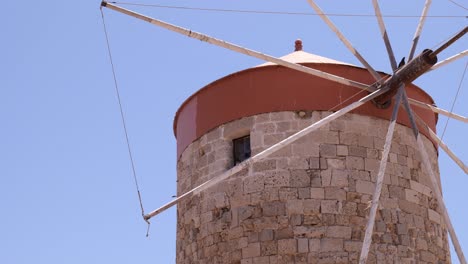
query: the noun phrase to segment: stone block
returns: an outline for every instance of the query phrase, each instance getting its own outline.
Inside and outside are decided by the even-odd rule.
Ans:
[[[308,169],[320,169],[320,158],[316,157],[309,157],[311,158],[307,158],[306,162],[307,162]]]
[[[310,198],[315,199],[324,199],[325,195],[324,194],[324,189],[322,188],[310,188]]]
[[[420,200],[417,192],[411,189],[405,189],[405,199],[410,202],[414,203],[419,204]]]
[[[297,243],[296,239],[280,239],[282,240],[278,240],[278,254],[293,254],[297,253]]]
[[[253,172],[260,172],[270,170],[275,170],[276,168],[276,160],[275,160],[269,159],[271,160],[267,160],[256,162],[252,165],[253,169]]]
[[[279,196],[280,201],[295,200],[298,198],[298,193],[297,188],[280,188],[278,192]]]
[[[247,258],[249,259],[242,259],[240,263],[243,264],[254,264],[253,259],[251,258]]]
[[[430,220],[439,224],[441,224],[441,215],[435,211],[431,209],[427,209],[428,211],[428,216],[429,220]]]
[[[332,144],[320,144],[319,151],[320,157],[336,157],[337,155],[337,146]]]
[[[355,202],[351,202],[345,201],[347,202],[343,202],[342,210],[342,214],[345,215],[349,216],[353,215],[357,215],[357,204]]]
[[[324,214],[336,214],[338,213],[338,209],[339,201],[335,200],[322,200],[321,203],[321,213]]]
[[[367,150],[367,158],[372,159],[379,160],[380,158],[380,151],[375,149],[369,148]]]
[[[297,241],[297,245],[298,253],[305,253],[309,252],[309,246],[308,239],[306,238],[299,238]]]
[[[435,255],[432,253],[428,251],[420,251],[420,259],[423,261],[430,263],[435,263],[437,259]]]
[[[402,211],[410,214],[414,214],[416,215],[423,216],[427,215],[426,209],[425,208],[420,206],[417,204],[404,200],[399,200],[399,206]]]
[[[319,214],[320,212],[321,201],[320,200],[310,199],[306,199],[308,200],[303,200],[303,209],[304,215],[310,215]]]
[[[320,239],[309,239],[309,251],[312,252],[316,252],[320,251],[320,243],[321,245]]]
[[[339,143],[345,145],[351,146],[352,145],[357,146],[359,141],[359,135],[354,133],[342,132],[340,132],[339,135]]]
[[[310,185],[310,181],[311,181],[310,177],[306,171],[306,170],[301,169],[297,169],[295,170],[291,170],[290,173],[290,181],[291,187],[309,187]]]
[[[362,242],[358,241],[344,241],[344,249],[348,252],[360,252],[362,248]]]
[[[367,181],[357,180],[356,183],[356,191],[359,193],[369,194],[371,195],[374,193],[375,189],[375,184],[371,182]]]
[[[371,159],[367,158],[365,160],[365,170],[370,172],[376,176],[379,169],[380,165],[380,160],[375,159]]]
[[[351,227],[343,226],[329,226],[326,228],[326,232],[325,236],[328,238],[336,238],[351,239],[351,234],[352,230]]]
[[[309,158],[305,159],[307,158],[296,156],[293,157],[289,157],[287,160],[287,166],[286,166],[282,168],[299,169],[309,169],[309,162],[308,164]],[[319,164],[318,162],[319,158],[315,158],[317,162],[316,167],[317,165],[317,169],[319,168]]]
[[[241,206],[243,207],[239,207],[237,211],[238,211],[238,217],[239,221],[242,221],[251,217],[254,213],[255,207],[253,206]]]
[[[298,226],[302,224],[302,220],[303,216],[301,215],[291,215],[290,217],[289,224],[292,226]]]
[[[349,169],[364,170],[365,167],[364,158],[360,157],[348,156],[346,158],[346,167]]]
[[[277,241],[267,241],[261,243],[261,255],[263,256],[267,256],[276,255],[278,251],[278,248]]]
[[[416,249],[421,250],[428,250],[428,244],[426,240],[421,238],[417,238],[416,241]]]
[[[365,147],[355,146],[349,146],[348,151],[349,152],[349,156],[353,156],[365,158],[367,157],[367,149]]]
[[[358,146],[364,147],[367,148],[373,148],[374,146],[374,141],[372,136],[368,136],[360,135],[358,139]]]
[[[314,142],[308,142],[300,144],[298,143],[293,143],[292,146],[292,156],[296,156],[305,157],[307,156],[312,157],[319,157],[319,144]]]
[[[343,241],[342,239],[324,238],[322,239],[321,240],[320,251],[323,252],[329,252],[334,251],[334,252],[343,250]]]
[[[330,185],[332,186],[339,187],[343,187],[348,186],[348,172],[345,170],[332,169],[332,176]]]
[[[264,241],[268,241],[273,240],[273,230],[269,229],[264,229],[260,232],[259,236],[259,240],[263,242]]]
[[[337,169],[338,170],[342,170],[346,168],[346,162],[345,158],[328,158],[326,159],[327,163],[327,168]]]
[[[348,146],[344,145],[337,145],[337,156],[348,156]]]
[[[262,175],[256,174],[257,175],[246,177],[244,179],[244,193],[247,194],[251,193],[258,192],[262,191],[264,188],[264,178]]]
[[[408,229],[406,224],[397,224],[396,226],[396,230],[398,235],[404,235],[408,234]]]
[[[303,214],[304,210],[303,200],[287,200],[286,203],[286,210],[288,215],[297,214]]]
[[[311,193],[310,188],[298,188],[297,190],[298,194],[298,198],[301,199],[307,199],[311,198]]]
[[[325,187],[325,199],[334,200],[339,200],[341,201],[346,200],[346,191],[341,188],[337,187]]]
[[[264,182],[266,187],[284,187],[289,186],[290,182],[290,176],[289,171],[268,171],[267,173],[266,171],[264,178]]]
[[[321,185],[319,186],[329,186],[331,185],[332,171],[331,169],[327,170],[323,170],[320,172],[321,180]],[[315,187],[317,186],[312,186]]]
[[[278,201],[275,201],[271,202],[266,202],[262,204],[262,211],[264,216],[274,216],[285,215],[286,211],[285,210],[285,204],[282,202]]]

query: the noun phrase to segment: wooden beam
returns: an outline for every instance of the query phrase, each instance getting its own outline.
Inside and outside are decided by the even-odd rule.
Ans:
[[[197,194],[223,181],[233,175],[248,167],[252,164],[263,159],[287,145],[301,138],[336,119],[341,116],[360,106],[378,96],[381,94],[386,92],[386,90],[382,89],[372,93],[349,105],[335,112],[300,131],[273,145],[252,157],[248,159],[227,171],[205,182],[180,196],[157,209],[145,215],[143,219],[148,220],[175,205],[181,200],[192,194]]]
[[[376,182],[375,189],[374,194],[373,192],[371,207],[365,231],[365,235],[361,251],[359,263],[362,264],[366,264],[370,247],[372,241],[372,237],[375,221],[377,210],[379,205],[379,201],[384,180],[387,163],[392,141],[398,113],[399,108],[401,101],[404,85],[402,85],[398,89],[392,114],[386,137],[383,151]]]

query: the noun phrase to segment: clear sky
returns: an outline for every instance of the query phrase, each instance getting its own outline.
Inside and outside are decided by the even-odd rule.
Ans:
[[[99,1],[3,1],[0,16],[0,263],[175,263],[175,207],[152,220],[150,238],[145,238],[146,226],[141,217],[123,132],[99,9]],[[258,60],[176,34],[105,8],[105,14],[115,66],[145,210],[150,211],[169,201],[176,191],[176,143],[172,130],[174,113],[186,98],[205,85],[223,76],[262,63]],[[293,43],[296,38],[303,39],[305,51],[358,65],[361,65],[317,16],[257,14],[198,11],[131,6],[126,7],[151,16],[276,56],[281,56],[293,52]],[[390,73],[390,64],[374,17],[333,17],[332,19],[375,69]],[[466,206],[468,178],[441,150],[440,167],[446,204],[463,248],[468,251],[468,211]],[[417,49],[432,48],[465,26],[467,11],[447,0],[434,0],[429,15],[462,17],[428,18]],[[314,13],[306,1],[254,0],[223,1],[205,0],[141,0],[151,4],[229,9],[246,9]],[[416,83],[430,93],[441,108],[450,109],[467,61],[463,59],[421,77]],[[418,17],[387,17],[385,20],[397,59],[407,56],[417,23]],[[468,162],[467,125],[451,119],[443,139],[463,161]],[[334,1],[316,0],[325,12],[337,14],[373,14],[371,1]],[[424,1],[380,0],[383,15],[420,15]],[[455,112],[468,116],[467,76],[455,106]],[[466,37],[438,56],[441,60],[465,50],[468,42]],[[447,118],[440,116],[438,130],[442,131]],[[453,263],[458,263],[453,252]],[[467,7],[467,1],[458,0]]]

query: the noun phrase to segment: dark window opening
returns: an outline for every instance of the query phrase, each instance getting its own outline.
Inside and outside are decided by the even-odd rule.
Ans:
[[[249,158],[250,158],[251,154],[250,141],[250,135],[242,137],[233,140],[233,154],[234,166]]]

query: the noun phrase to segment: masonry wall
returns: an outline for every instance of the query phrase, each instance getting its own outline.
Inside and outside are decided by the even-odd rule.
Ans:
[[[215,187],[185,200],[178,205],[177,244],[177,263],[270,263],[357,263],[362,244],[368,211],[389,121],[355,114],[347,114],[325,127],[286,147]],[[423,173],[421,161],[411,129],[397,124],[387,167],[368,263],[450,263],[447,234],[440,212],[437,200],[433,197],[428,177]],[[300,115],[294,112],[276,112],[249,117],[231,122],[209,132],[193,143],[183,152],[178,162],[178,196],[232,167],[232,139],[250,134],[253,155],[329,114],[325,112],[307,112]],[[433,168],[438,171],[436,151],[430,140],[424,139]]]

